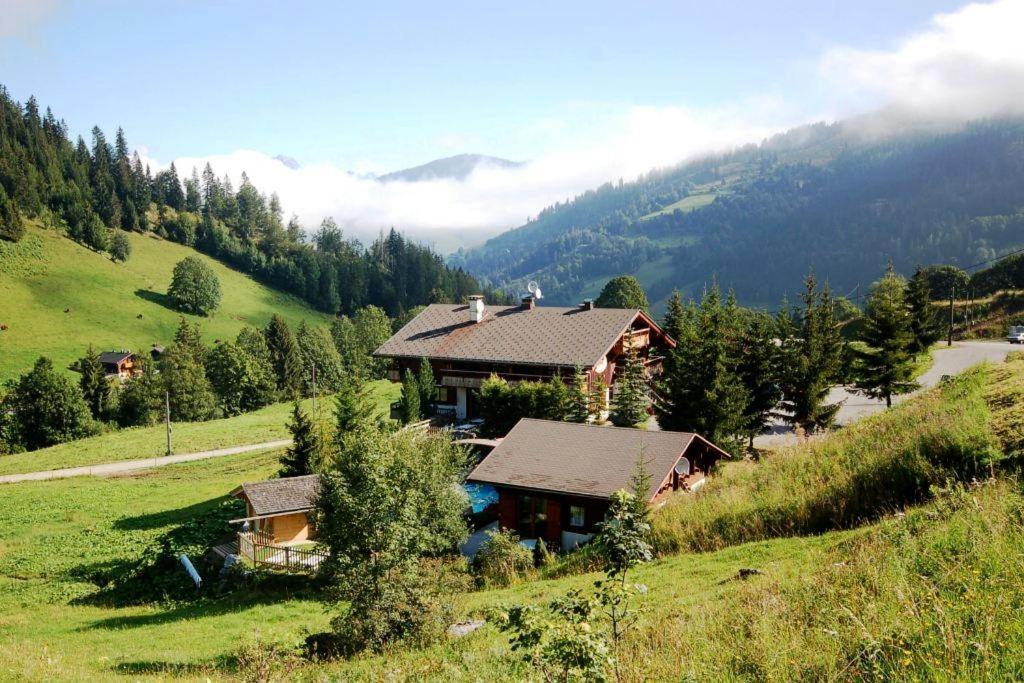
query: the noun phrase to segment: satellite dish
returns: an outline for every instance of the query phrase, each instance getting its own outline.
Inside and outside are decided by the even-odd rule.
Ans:
[[[679,461],[674,467],[674,471],[680,476],[686,476],[690,474],[690,462],[686,457],[682,457]]]
[[[527,288],[528,292],[536,299],[538,300],[542,298],[541,289],[536,281],[529,281]]]

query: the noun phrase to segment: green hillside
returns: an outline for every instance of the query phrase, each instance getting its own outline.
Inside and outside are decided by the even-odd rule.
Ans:
[[[208,262],[220,278],[222,297],[220,308],[209,318],[185,316],[199,323],[208,341],[233,338],[243,325],[264,326],[273,313],[280,313],[291,325],[303,320],[326,324],[330,319],[294,297],[273,290],[192,249],[148,234],[126,233],[132,245],[132,257],[125,263],[117,263],[37,224],[29,224],[27,234],[19,243],[0,242],[0,323],[8,327],[0,333],[0,382],[26,371],[40,354],[51,357],[59,367],[67,367],[91,343],[98,351],[127,349],[145,352],[154,344],[166,344],[171,340],[182,314],[168,305],[165,295],[175,263],[191,254]]]

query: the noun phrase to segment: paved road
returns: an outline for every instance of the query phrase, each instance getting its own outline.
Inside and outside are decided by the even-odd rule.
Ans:
[[[163,466],[172,464],[225,456],[254,451],[281,448],[291,445],[291,440],[281,440],[192,453],[107,463],[94,465],[0,476],[0,484],[67,478],[82,476],[100,476],[123,473]]]
[[[1022,348],[1005,342],[971,341],[954,342],[953,347],[941,346],[933,352],[934,362],[931,368],[918,379],[923,389],[935,386],[944,375],[956,375],[975,365],[984,362],[1003,362],[1010,351]],[[843,387],[834,387],[827,398],[828,403],[843,402],[836,419],[839,425],[847,425],[857,420],[885,409],[885,400],[874,400],[853,392]],[[796,437],[786,424],[779,422],[772,426],[772,432],[755,438],[755,446],[759,448],[772,448],[796,442]],[[902,402],[914,394],[907,394],[893,398],[894,403]]]

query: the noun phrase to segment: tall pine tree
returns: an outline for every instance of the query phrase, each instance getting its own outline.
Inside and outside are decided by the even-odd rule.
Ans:
[[[907,301],[911,319],[910,324],[914,339],[913,352],[919,354],[926,352],[931,346],[941,338],[941,331],[939,327],[935,310],[931,304],[931,294],[927,274],[919,267],[908,284],[907,293]]]
[[[748,396],[738,372],[739,360],[737,356],[739,329],[736,306],[731,299],[723,305],[719,288],[716,283],[704,296],[698,309],[691,307],[681,324],[677,325],[677,332],[682,337],[672,351],[664,373],[659,383],[655,409],[662,429],[699,433],[722,447],[734,452],[740,448],[740,436],[746,434],[746,421],[744,413],[748,403]]]
[[[303,384],[302,357],[299,347],[286,321],[279,314],[274,314],[271,319],[264,333],[271,355],[271,359],[277,379],[277,387],[279,391],[291,395],[301,391]]]
[[[649,403],[649,386],[645,367],[643,361],[639,357],[635,345],[630,342],[624,364],[616,388],[611,420],[616,426],[629,427],[636,427],[647,421],[648,416],[647,410]]]
[[[323,432],[313,417],[304,410],[297,399],[293,405],[292,416],[288,426],[289,431],[292,437],[292,443],[282,456],[280,460],[281,467],[279,471],[279,477],[289,477],[313,474],[319,470],[323,463],[325,452],[325,442]]]
[[[865,309],[865,319],[860,340],[867,348],[853,348],[855,384],[857,390],[872,398],[884,398],[887,406],[891,406],[893,395],[908,393],[919,387],[913,380],[913,352],[916,342],[912,327],[912,318],[907,306],[906,298],[907,282],[895,272],[891,263],[884,277],[873,284]]]

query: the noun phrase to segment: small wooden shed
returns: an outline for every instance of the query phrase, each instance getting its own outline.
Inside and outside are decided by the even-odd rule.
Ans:
[[[267,535],[274,543],[298,543],[311,540],[316,536],[310,513],[314,508],[320,485],[319,474],[246,483],[233,490],[231,495],[246,501],[247,517],[232,521],[238,523],[249,523],[251,530]]]

